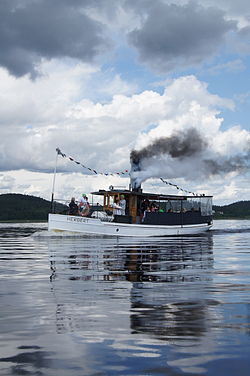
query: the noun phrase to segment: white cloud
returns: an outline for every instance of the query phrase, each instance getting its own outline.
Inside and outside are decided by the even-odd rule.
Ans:
[[[218,64],[213,66],[207,70],[210,74],[215,75],[219,74],[222,72],[234,73],[245,70],[246,68],[246,67],[242,61],[243,60],[237,59],[236,60],[230,61],[227,62],[222,64]]]
[[[15,183],[15,178],[14,178],[11,176],[6,174],[0,174],[0,190],[1,194],[5,193],[9,193],[14,187]]]
[[[129,84],[129,83],[123,80],[119,74],[115,74],[112,78],[109,74],[107,78],[106,78],[102,80],[102,86],[103,87],[99,88],[99,92],[103,97],[107,97],[108,96],[109,98],[115,95],[120,94],[128,95],[132,94],[137,91],[137,85],[133,84]]]
[[[115,172],[130,168],[129,158],[131,149],[143,147],[156,138],[170,135],[174,131],[194,127],[203,135],[213,142],[214,150],[229,155],[241,150],[250,134],[238,126],[230,129],[226,132],[220,131],[223,119],[219,117],[220,107],[234,108],[233,102],[210,93],[206,84],[201,82],[193,76],[183,77],[170,81],[162,95],[155,91],[146,91],[129,96],[124,94],[114,95],[112,99],[106,103],[100,103],[89,100],[85,88],[97,70],[86,65],[70,66],[62,64],[55,70],[55,61],[42,66],[45,75],[32,82],[25,77],[17,80],[7,74],[5,70],[0,70],[0,77],[3,83],[0,93],[4,101],[4,106],[0,110],[0,121],[2,132],[0,147],[1,159],[0,166],[2,171],[17,180],[11,192],[40,195],[49,199],[51,187],[49,181],[49,175],[43,172],[53,172],[57,147],[85,165],[101,172]],[[81,172],[86,172],[74,163],[59,157],[58,162],[58,171],[73,172],[77,175],[62,175],[58,191],[64,198],[83,190],[89,192],[98,188],[99,184],[104,184],[106,188],[114,182],[109,183],[106,178],[82,177]],[[171,171],[170,178],[177,178],[184,174],[186,167],[184,163],[182,169],[175,176]],[[196,168],[197,176],[197,184],[199,181],[199,172]]]
[[[122,178],[118,176],[108,176],[84,175],[79,168],[79,172],[71,173],[57,173],[55,181],[55,188],[54,192],[56,200],[60,201],[61,200],[69,201],[72,196],[76,197],[76,199],[79,199],[82,193],[90,194],[90,192],[99,190],[100,189],[108,189],[110,185],[117,187],[127,188],[129,183],[129,177]],[[18,193],[37,196],[50,200],[51,198],[53,179],[54,175],[50,174],[35,172],[24,170],[20,170],[16,171],[10,171],[7,173],[0,174],[0,193]],[[89,196],[89,200],[91,203],[91,199]]]

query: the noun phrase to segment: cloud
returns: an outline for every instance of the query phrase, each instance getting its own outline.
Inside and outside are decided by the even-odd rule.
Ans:
[[[234,108],[233,102],[210,93],[206,84],[193,76],[186,76],[169,81],[162,94],[152,90],[146,90],[134,95],[115,95],[105,103],[96,102],[86,99],[89,85],[82,79],[83,75],[88,83],[95,71],[84,65],[70,67],[51,62],[42,68],[49,73],[31,82],[26,76],[17,80],[0,69],[1,88],[0,94],[4,102],[0,109],[1,140],[0,145],[0,170],[3,176],[12,176],[16,181],[11,190],[15,192],[38,195],[49,198],[56,154],[55,150],[57,146],[65,153],[87,166],[100,172],[111,172],[122,171],[130,168],[129,156],[132,149],[139,150],[158,138],[171,136],[175,132],[180,132],[193,126],[206,140],[214,153],[229,157],[238,153],[246,144],[250,133],[239,127],[229,128],[225,133],[221,129],[224,120],[220,117],[220,109],[224,107],[230,109]],[[82,190],[87,192],[100,188],[107,189],[110,184],[127,186],[128,178],[119,182],[120,178],[83,176],[87,171],[70,161],[59,156],[58,161],[58,184],[56,190],[61,199],[73,195],[78,196]],[[176,169],[162,158],[157,165],[159,174],[165,178],[177,180],[184,177],[182,186],[196,192],[197,188],[188,186],[203,181],[204,171],[196,161],[180,164],[181,168]],[[208,189],[204,183],[202,191]],[[192,165],[193,173],[188,174]],[[150,173],[148,177],[155,175]]]
[[[223,120],[219,116],[218,107],[219,103],[230,108],[230,102],[209,94],[205,84],[190,76],[179,78],[166,88],[163,97],[170,111],[169,115],[159,121],[157,125],[147,133],[140,133],[135,147],[135,151],[132,155],[132,160],[135,164],[135,170],[133,177],[137,185],[151,177],[161,177],[169,179],[184,178],[190,181],[204,179],[208,180],[212,176],[217,174],[222,177],[236,170],[238,174],[249,171],[250,161],[250,133],[239,127],[232,127],[223,132],[221,128]]]
[[[157,138],[143,148],[131,153],[131,159],[133,166],[132,178],[134,188],[138,187],[142,182],[151,177],[184,178],[189,181],[206,179],[207,181],[215,175],[222,176],[228,175],[233,172],[238,175],[249,171],[250,165],[250,133],[237,127],[232,128],[224,132],[216,132],[212,138],[206,130],[199,131],[192,126],[183,124],[182,127],[176,127],[175,131],[170,137],[165,137]]]
[[[2,193],[6,193],[12,190],[14,186],[15,182],[15,178],[14,178],[11,176],[3,174],[0,174],[0,192]]]
[[[139,55],[139,62],[158,72],[167,72],[176,69],[183,69],[201,64],[218,53],[223,42],[233,33],[235,40],[231,37],[231,42],[239,52],[249,53],[248,41],[249,25],[245,1],[240,1],[238,10],[233,2],[209,0],[205,4],[200,1],[179,1],[177,6],[171,1],[165,0],[154,2],[146,0],[135,1],[125,0],[118,0],[112,3],[93,0],[79,0],[73,1],[61,0],[11,0],[0,2],[0,47],[2,52],[0,58],[0,65],[8,70],[14,76],[21,77],[27,74],[33,79],[42,74],[41,64],[52,59],[68,59],[71,63],[82,62],[101,65],[106,64],[111,55],[111,47],[118,56],[125,43],[126,35],[130,45],[136,49]]]
[[[214,200],[214,204],[223,205],[229,204],[233,202],[240,201],[248,199],[249,195],[249,177],[238,176],[237,178],[233,173],[228,178],[223,180],[223,182],[219,179],[213,179],[213,181],[210,181],[210,192],[212,192],[215,198]]]
[[[248,0],[238,0],[236,3],[235,0],[206,0],[206,5],[217,7],[224,10],[227,14],[227,18],[232,18],[237,20],[242,27],[245,25],[249,24],[249,4]],[[203,3],[205,2],[200,2]]]
[[[242,71],[246,69],[246,67],[242,61],[243,60],[237,59],[236,60],[225,62],[227,63],[219,64],[215,65],[208,69],[207,70],[210,74],[215,75],[226,72],[231,73],[236,73],[240,71]]]
[[[77,71],[73,68],[67,71],[67,79],[61,88],[61,78],[65,72],[51,74],[34,82],[30,81],[26,78],[16,80],[0,71],[0,76],[5,94],[4,106],[0,110],[1,139],[0,150],[1,155],[0,164],[0,171],[24,169],[43,172],[53,171],[56,147],[60,147],[63,152],[74,157],[85,165],[102,172],[121,171],[130,167],[129,157],[131,149],[144,146],[157,137],[168,136],[175,130],[182,129],[191,124],[201,132],[207,132],[210,138],[215,136],[219,131],[222,119],[218,118],[219,106],[233,108],[232,102],[209,93],[205,84],[199,81],[193,76],[184,77],[171,81],[162,95],[154,91],[144,91],[136,95],[115,95],[109,102],[102,104],[81,98],[82,83],[78,78],[84,70],[79,67]],[[59,159],[59,171],[79,171],[79,167]],[[54,105],[49,104],[52,97]],[[14,98],[10,93],[15,93]]]
[[[82,98],[88,96],[89,79],[91,80],[91,72],[86,66],[71,67],[59,65],[52,69],[50,64],[46,68],[49,73],[35,81],[31,81],[26,77],[16,80],[5,71],[0,69],[1,88],[0,93],[3,102],[0,111],[1,140],[0,145],[0,170],[4,171],[20,169],[43,171],[53,171],[56,147],[61,147],[63,151],[77,157],[84,163],[94,168],[114,170],[122,168],[120,154],[121,147],[128,150],[124,154],[129,160],[129,143],[134,141],[137,130],[143,129],[148,117],[149,121],[157,114],[159,94],[154,92],[145,92],[140,95],[129,96],[117,95],[110,101],[105,104],[97,103]],[[74,170],[75,166],[61,164],[60,169],[69,171]],[[148,101],[155,105],[155,109],[147,108]],[[135,113],[138,112],[140,119],[136,120]],[[102,91],[102,81],[100,77],[100,86]],[[112,80],[108,80],[111,87],[112,87]],[[113,81],[117,82],[116,75]]]
[[[238,35],[232,36],[232,40],[231,43],[234,49],[234,53],[235,52],[242,55],[249,55],[250,53],[250,41],[249,43],[250,35],[250,26],[248,25],[239,29]],[[250,19],[250,15],[249,13],[249,17]]]
[[[177,68],[185,68],[199,64],[217,53],[228,32],[236,30],[236,22],[232,20],[227,20],[223,11],[215,7],[206,8],[194,2],[191,2],[184,5],[166,4],[160,1],[150,6],[147,14],[144,18],[140,27],[129,33],[128,37],[129,41],[137,50],[139,54],[139,60],[159,72],[170,71]]]
[[[237,94],[234,96],[235,101],[239,102],[241,104],[246,104],[244,103],[248,104],[250,101],[250,91],[248,91],[243,93]]]
[[[110,42],[105,34],[105,27],[99,22],[90,17],[84,7],[89,6],[89,2],[76,1],[72,2],[67,1],[49,0],[26,0],[21,3],[17,0],[10,1],[2,1],[0,5],[0,45],[1,51],[0,64],[16,77],[20,77],[27,74],[35,78],[39,73],[39,66],[43,59],[49,60],[55,58],[69,58],[78,60],[84,62],[93,62],[96,56],[105,51],[110,47]]]
[[[68,173],[57,173],[55,181],[55,199],[62,200],[69,200],[73,196],[79,199],[83,192],[88,194],[93,191],[97,191],[100,189],[108,189],[110,185],[128,188],[129,180],[127,177],[122,179],[118,176],[116,176],[84,175],[82,170],[78,170],[78,172]],[[53,174],[37,172],[33,172],[25,170],[19,170],[17,171],[12,171],[0,174],[0,193],[2,194],[11,192],[16,193],[38,196],[50,200],[51,196],[53,178]],[[6,183],[10,180],[11,184]]]

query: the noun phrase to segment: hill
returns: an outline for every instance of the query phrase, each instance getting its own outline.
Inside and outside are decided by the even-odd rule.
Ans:
[[[0,205],[1,209],[0,214],[0,221],[46,221],[49,213],[51,209],[51,202],[38,197],[28,195],[16,194],[2,194],[0,197]],[[61,204],[57,204],[57,211],[63,211],[65,208],[65,206]]]
[[[228,218],[235,219],[250,219],[250,201],[240,201],[228,205],[222,206],[213,206],[214,212],[215,210],[214,218],[217,219],[230,219]]]

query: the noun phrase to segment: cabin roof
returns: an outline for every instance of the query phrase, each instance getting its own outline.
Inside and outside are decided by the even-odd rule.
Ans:
[[[111,196],[120,195],[122,194],[128,197],[128,196],[132,195],[137,196],[143,199],[148,198],[146,199],[153,200],[185,200],[193,198],[200,198],[204,197],[211,198],[214,196],[198,195],[170,195],[162,194],[148,193],[141,191],[120,190],[116,189],[118,190],[100,190],[96,192],[91,192],[91,194],[96,195],[102,196],[107,195]]]

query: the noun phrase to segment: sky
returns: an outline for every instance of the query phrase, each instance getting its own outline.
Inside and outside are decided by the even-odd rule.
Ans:
[[[154,0],[0,0],[0,94],[1,98],[0,115],[0,194],[19,193],[50,199],[52,190],[55,165],[57,170],[54,188],[55,198],[65,200],[111,186],[129,188],[130,151],[157,150],[141,162],[141,171],[137,177],[145,191],[178,194],[184,193],[178,187],[191,192],[213,195],[215,204],[222,205],[242,200],[250,200],[249,170],[250,164],[250,125],[249,120],[250,90],[250,3],[246,0],[198,0],[188,1]],[[178,154],[174,153],[171,145],[179,146]],[[171,148],[158,149],[159,142]],[[57,155],[57,147],[65,156]],[[188,152],[184,147],[188,141]]]

